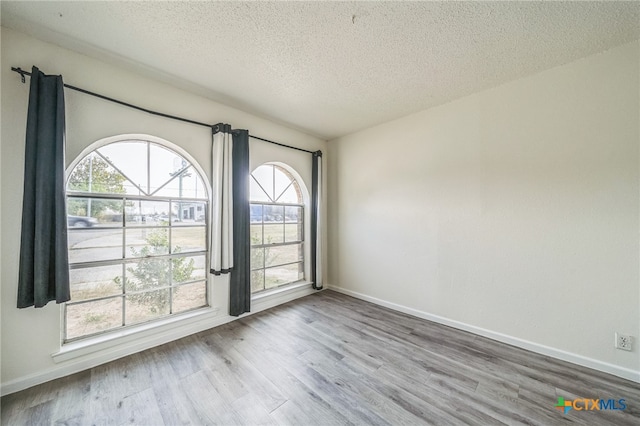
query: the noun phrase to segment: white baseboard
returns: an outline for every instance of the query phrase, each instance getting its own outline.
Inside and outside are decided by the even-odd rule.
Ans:
[[[551,347],[504,334],[425,312],[363,294],[333,285],[325,285],[326,288],[400,312],[462,330],[518,347],[537,353],[607,373],[636,382],[640,383],[640,371],[630,369]]]
[[[252,301],[251,312],[237,317],[226,315],[218,315],[216,308],[201,314],[196,313],[181,321],[175,321],[162,327],[157,327],[135,333],[130,333],[117,340],[106,340],[90,345],[80,345],[76,348],[64,349],[57,353],[52,355],[56,364],[52,368],[5,382],[0,385],[0,392],[2,396],[23,390],[42,383],[83,371],[114,360],[182,338],[256,313],[316,292],[309,284],[282,289],[271,294],[264,295]]]
[[[230,322],[316,292],[309,284],[258,298],[252,302],[252,312],[238,317],[233,317],[228,315],[214,316],[205,314],[194,318],[170,329],[162,329],[143,337],[137,336],[122,344],[112,345],[108,348],[98,348],[75,357],[62,355],[57,355],[59,364],[49,369],[2,383],[0,387],[0,394],[4,396],[39,384],[75,373],[163,344]],[[640,383],[640,371],[636,371],[521,339],[428,313],[332,285],[325,285],[326,288],[404,313],[483,336],[505,343],[558,359],[587,367]]]

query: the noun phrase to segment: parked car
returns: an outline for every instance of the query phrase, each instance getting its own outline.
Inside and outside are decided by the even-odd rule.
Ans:
[[[97,224],[97,219],[92,217],[78,216],[68,215],[67,219],[68,223],[68,227],[91,227]]]

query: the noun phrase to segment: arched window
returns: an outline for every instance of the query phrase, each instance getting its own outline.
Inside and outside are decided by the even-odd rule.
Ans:
[[[251,212],[250,216],[251,226],[251,286],[254,293],[299,281],[304,279],[304,203],[301,187],[291,173],[284,167],[273,164],[260,165],[251,175],[250,184]]]
[[[120,140],[99,146],[77,161],[67,174],[67,199],[71,300],[65,304],[64,340],[68,341],[132,325],[207,306],[208,302],[206,280],[207,258],[208,195],[203,179],[196,167],[182,155],[169,148],[169,144],[153,140]]]

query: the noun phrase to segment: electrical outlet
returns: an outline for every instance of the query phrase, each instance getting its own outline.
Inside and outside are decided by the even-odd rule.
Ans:
[[[615,347],[622,350],[631,351],[632,349],[632,337],[628,335],[621,334],[616,332],[615,335]]]

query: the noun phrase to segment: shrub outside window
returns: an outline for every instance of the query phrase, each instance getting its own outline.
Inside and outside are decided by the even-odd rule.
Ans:
[[[296,282],[304,279],[304,208],[302,192],[299,184],[289,171],[283,167],[272,164],[266,164],[259,167],[251,174],[250,185],[251,211],[250,216],[251,238],[251,282],[252,294]]]
[[[123,140],[98,147],[80,160],[67,175],[67,199],[71,300],[64,305],[64,342],[70,341],[208,306],[207,284],[208,258],[207,254],[208,196],[204,181],[194,166],[180,154],[158,143],[142,140]]]

